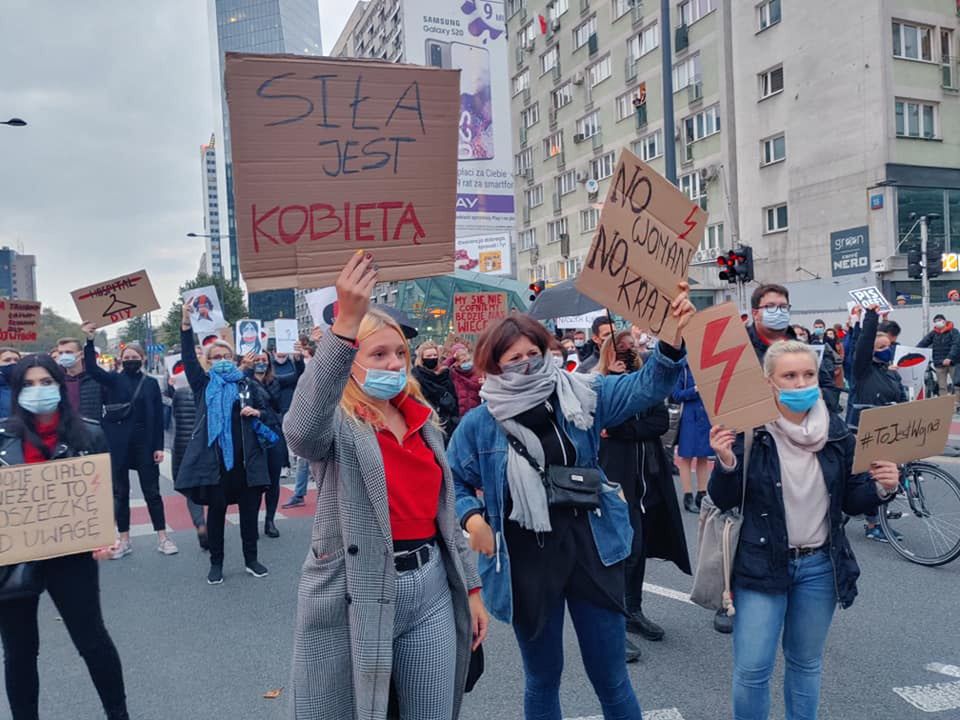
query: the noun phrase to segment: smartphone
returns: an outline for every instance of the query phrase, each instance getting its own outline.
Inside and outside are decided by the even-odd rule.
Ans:
[[[454,42],[450,44],[450,57],[451,67],[461,69],[460,91],[461,105],[459,125],[459,141],[458,160],[488,160],[494,158],[493,116],[489,53],[486,48],[476,47],[462,43]]]
[[[425,45],[425,56],[429,66],[448,69],[452,68],[451,61],[451,52],[450,43],[431,39],[427,39]]]

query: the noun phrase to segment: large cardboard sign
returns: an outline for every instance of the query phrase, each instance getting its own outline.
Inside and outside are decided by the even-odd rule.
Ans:
[[[454,293],[454,324],[456,333],[476,336],[480,334],[489,324],[506,316],[508,311],[506,293]]]
[[[873,305],[878,305],[878,312],[890,311],[892,307],[880,290],[874,286],[862,288],[848,291],[848,293],[858,305],[864,308],[868,308]]]
[[[632,153],[624,149],[610,185],[593,242],[576,284],[580,292],[633,322],[637,327],[668,339],[676,336],[677,324],[669,309],[677,293],[677,283],[687,279],[689,264],[704,234],[707,215],[700,207]]]
[[[769,384],[765,379],[737,307],[729,302],[696,313],[683,332],[688,352],[688,362],[712,425],[720,424],[738,431],[746,431],[776,419],[780,415]]]
[[[110,456],[104,453],[42,463],[0,466],[0,566],[85,552],[114,544],[115,537]]]
[[[872,462],[882,460],[900,463],[925,458],[942,453],[946,447],[956,398],[951,395],[936,398],[868,409],[861,412],[857,434],[853,473],[868,471]]]
[[[898,344],[895,351],[894,364],[898,372],[911,400],[921,399],[925,398],[925,381],[927,369],[932,360],[932,349],[907,346]]]
[[[228,326],[226,321],[218,295],[216,286],[206,286],[186,291],[182,296],[182,301],[189,306],[191,325],[195,333],[201,337],[212,334],[217,330]]]
[[[85,322],[92,322],[99,328],[140,316],[160,308],[150,281],[144,269],[136,272],[72,291],[72,296],[81,319]]]
[[[41,313],[41,303],[34,301],[0,299],[0,342],[7,344],[12,344],[36,342]]]
[[[358,248],[374,251],[382,282],[443,274],[453,271],[460,97],[458,71],[364,60],[226,53],[225,79],[230,117],[233,175],[241,270],[250,291],[292,287],[312,288],[332,285],[347,260]]]

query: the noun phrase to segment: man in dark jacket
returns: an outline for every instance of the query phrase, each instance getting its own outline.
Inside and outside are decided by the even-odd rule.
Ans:
[[[172,477],[176,478],[187,446],[193,432],[196,420],[196,406],[194,396],[184,375],[180,374],[176,377],[169,377],[167,395],[172,398],[173,437],[172,448]],[[187,497],[186,500],[191,519],[198,535],[198,542],[203,550],[208,550],[208,539],[203,507]]]
[[[591,349],[589,354],[585,356],[581,355],[581,361],[579,366],[577,372],[587,374],[595,371],[600,359],[600,349],[605,341],[614,333],[614,327],[609,318],[604,315],[594,319],[591,330],[592,334],[590,344]]]
[[[933,320],[933,330],[929,333],[918,343],[918,347],[925,348],[932,348],[933,354],[933,361],[938,383],[940,395],[946,395],[949,391],[949,381],[954,368],[960,360],[960,332],[955,328],[953,323],[947,321],[944,315],[938,313]]]
[[[753,323],[746,328],[758,358],[761,363],[768,347],[775,342],[783,340],[797,339],[790,323],[790,312],[789,291],[781,285],[773,284],[766,284],[756,288],[751,297],[751,310]]]
[[[85,369],[82,346],[79,340],[72,338],[63,338],[58,341],[57,348],[56,362],[64,369],[67,381],[66,388],[70,403],[81,416],[99,422],[102,416],[102,389],[96,381]]]
[[[0,350],[0,417],[6,417],[10,415],[11,407],[11,392],[9,384],[9,378],[14,366],[21,358],[20,352],[14,348],[8,347],[2,347]]]

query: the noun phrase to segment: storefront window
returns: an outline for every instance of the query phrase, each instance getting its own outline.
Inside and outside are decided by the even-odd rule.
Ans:
[[[952,190],[921,188],[899,188],[897,192],[898,230],[898,243],[903,242],[909,232],[909,239],[901,245],[899,252],[903,254],[920,248],[920,230],[918,226],[910,232],[918,218],[923,215],[939,215],[928,223],[928,238],[932,243],[941,242],[944,252],[960,252],[960,191]]]

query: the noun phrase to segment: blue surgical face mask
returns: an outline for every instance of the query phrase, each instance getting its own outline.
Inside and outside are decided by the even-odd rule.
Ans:
[[[214,362],[211,366],[210,370],[215,373],[220,374],[226,374],[236,369],[235,363],[231,360],[226,359],[222,359]]]
[[[267,363],[258,363],[253,366],[255,374],[265,374],[269,367]]]
[[[543,368],[544,362],[543,355],[530,358],[514,362],[504,366],[502,369],[504,375],[511,374],[531,375],[537,373]]]
[[[460,364],[461,370],[465,372],[469,372],[473,369],[474,365],[473,361],[468,361]]]
[[[875,351],[874,356],[875,360],[885,364],[889,364],[893,361],[894,357],[894,349],[889,347],[881,351]]]
[[[801,413],[805,412],[811,409],[820,398],[820,389],[817,384],[808,387],[799,389],[779,389],[779,400],[781,404],[789,410],[794,412]]]
[[[57,361],[60,366],[66,369],[72,368],[77,363],[77,357],[75,353],[69,352],[62,352],[57,356]]]
[[[395,371],[376,369],[365,369],[366,375],[364,382],[359,384],[364,393],[373,398],[381,400],[391,400],[401,393],[406,388],[407,380],[405,370]]]
[[[27,386],[23,387],[18,397],[18,404],[25,410],[33,414],[48,414],[57,409],[61,398],[59,385],[54,385]]]
[[[790,311],[777,308],[770,309],[766,308],[762,310],[761,318],[763,326],[771,330],[778,331],[786,329],[790,323]]]
[[[823,336],[825,332],[825,327],[816,327],[816,325],[813,329],[813,334],[819,337]]]

